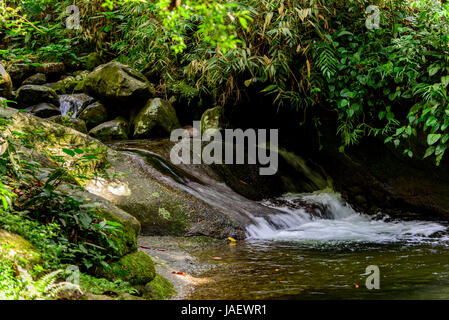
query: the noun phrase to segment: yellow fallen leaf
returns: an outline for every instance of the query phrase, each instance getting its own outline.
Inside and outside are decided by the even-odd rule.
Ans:
[[[236,240],[234,238],[230,237],[228,237],[228,240],[232,242],[236,242]]]

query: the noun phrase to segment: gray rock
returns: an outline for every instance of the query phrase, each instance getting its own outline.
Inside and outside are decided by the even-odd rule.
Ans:
[[[42,85],[46,83],[47,81],[45,74],[39,73],[36,74],[29,77],[23,81],[22,85]]]
[[[113,101],[115,105],[120,104],[124,105],[125,103],[145,101],[149,99],[154,94],[154,90],[144,75],[128,66],[115,62],[111,62],[98,67],[85,78],[84,87],[87,92],[98,99],[108,101]]]
[[[47,103],[43,102],[31,107],[31,113],[32,113],[36,116],[43,118],[48,118],[54,116],[60,115],[60,111],[58,107],[57,107],[51,103]]]
[[[171,104],[167,101],[159,98],[155,98],[150,100],[142,110],[137,115],[133,122],[134,128],[134,138],[144,138],[169,136],[172,130],[180,127],[175,111]]]
[[[95,127],[89,131],[89,135],[90,135],[104,142],[112,141],[117,140],[127,140],[129,131],[129,123],[123,117],[119,117],[115,119],[101,124]]]
[[[48,87],[39,85],[25,85],[20,87],[17,93],[16,99],[18,103],[27,106],[33,105],[42,102],[47,102],[52,103],[57,106],[59,106],[59,98],[56,92],[52,89]]]
[[[96,126],[106,121],[107,121],[108,115],[107,111],[103,104],[102,103],[97,101],[91,104],[86,107],[79,113],[78,118],[83,120],[85,121],[88,128],[91,128]]]
[[[54,116],[49,119],[50,120],[54,122],[74,129],[82,133],[88,134],[87,133],[88,131],[86,125],[84,121],[80,119],[67,117],[68,116],[56,115],[58,116]]]

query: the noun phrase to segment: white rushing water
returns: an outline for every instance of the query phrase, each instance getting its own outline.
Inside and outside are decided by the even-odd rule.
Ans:
[[[80,110],[83,106],[93,102],[92,98],[84,94],[69,94],[65,95],[60,95],[59,98],[60,109],[61,115],[66,116],[70,116],[73,118],[75,118]]]
[[[273,201],[266,201],[262,203],[270,207],[274,207],[286,213],[284,214],[271,215],[265,218],[253,217],[255,223],[247,227],[247,235],[249,239],[304,241],[321,241],[325,242],[340,241],[347,241],[377,243],[406,242],[420,242],[429,240],[446,241],[448,237],[445,233],[448,228],[440,223],[424,221],[388,221],[387,217],[378,219],[357,212],[341,200],[338,194],[320,192],[306,195],[289,194]],[[308,213],[302,208],[295,207],[293,202],[297,199],[326,208],[326,218]],[[435,234],[439,232],[440,237],[435,239]]]

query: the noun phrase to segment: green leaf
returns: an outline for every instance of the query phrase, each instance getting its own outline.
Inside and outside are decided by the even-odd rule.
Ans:
[[[442,76],[441,78],[441,82],[445,88],[446,87],[447,87],[449,83],[449,75],[445,76]]]
[[[440,144],[436,147],[435,152],[435,156],[437,156],[445,152],[445,151],[447,147],[446,145]]]
[[[439,71],[441,67],[438,65],[432,64],[434,65],[429,66],[428,70],[429,76],[433,76],[434,75]]]
[[[436,146],[432,146],[428,147],[425,153],[423,158],[425,158],[433,154],[434,153],[436,148],[434,147]]]
[[[74,155],[75,157],[75,152],[69,149],[63,148],[62,151],[67,154],[73,157]]]
[[[338,33],[335,37],[337,38],[345,35],[352,35],[354,34],[350,32],[345,30],[342,30],[342,31]]]
[[[247,20],[246,19],[242,17],[238,17],[239,21],[243,28],[247,31],[249,30],[247,23]]]
[[[338,107],[343,108],[349,104],[349,101],[345,99],[342,99],[338,101]]]
[[[5,210],[9,209],[8,208],[8,202],[6,198],[6,197],[3,196],[1,197],[4,209]]]
[[[429,134],[427,137],[427,142],[429,146],[430,144],[430,146],[434,144],[441,138],[441,134]]]
[[[277,86],[272,84],[272,85],[267,86],[266,88],[261,91],[263,92],[269,92],[274,90],[278,87]]]
[[[396,139],[392,142],[394,142],[395,147],[398,147],[400,143],[400,140],[398,139]]]
[[[84,228],[88,228],[91,222],[92,222],[92,218],[85,212],[81,212],[79,216],[80,220],[84,227]]]

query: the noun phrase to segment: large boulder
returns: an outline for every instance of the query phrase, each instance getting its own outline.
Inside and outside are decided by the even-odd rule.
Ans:
[[[54,160],[54,156],[68,158],[63,149],[88,149],[95,153],[95,157],[81,167],[77,166],[72,166],[70,162],[66,163],[68,174],[91,193],[107,200],[115,206],[137,218],[141,224],[143,233],[155,235],[206,235],[222,239],[230,236],[241,239],[245,237],[245,226],[249,221],[243,215],[234,213],[227,208],[212,205],[188,193],[184,187],[180,187],[163,173],[162,169],[167,170],[168,163],[161,164],[154,158],[154,164],[160,171],[148,165],[141,159],[127,152],[120,152],[107,147],[98,140],[61,125],[7,107],[0,109],[0,118],[10,119],[7,132],[16,131],[26,133],[39,131],[40,135],[32,134],[27,135],[30,143],[33,147],[32,157],[47,168],[59,165]],[[89,181],[79,178],[80,174],[84,176],[90,176],[101,169],[104,174]],[[171,149],[171,145],[167,147],[167,153]]]
[[[104,275],[107,279],[112,280],[121,279],[130,283],[134,285],[143,285],[151,281],[155,278],[156,274],[154,263],[149,255],[141,251],[137,251],[126,255],[121,258],[117,262],[111,263],[110,270],[104,272]]]
[[[88,71],[79,71],[70,76],[67,76],[56,82],[47,84],[45,85],[52,88],[59,94],[66,94],[79,93],[83,92],[84,88],[84,81],[89,73]]]
[[[59,115],[58,115],[51,117],[49,120],[62,125],[68,127],[72,128],[82,133],[83,133],[87,134],[88,130],[87,131],[86,123],[81,119],[73,118],[65,116]]]
[[[88,128],[91,128],[96,126],[106,121],[108,117],[108,114],[106,109],[102,103],[97,101],[91,104],[86,107],[79,113],[78,118],[84,120]]]
[[[11,96],[12,92],[12,82],[10,76],[6,71],[0,63],[0,97],[3,97],[8,98]]]
[[[146,101],[154,94],[154,90],[144,75],[128,66],[115,62],[111,62],[98,67],[85,78],[84,87],[87,92],[93,96],[101,100],[114,102],[115,104],[119,103],[123,104],[133,102]]]
[[[155,98],[150,100],[142,110],[138,113],[133,122],[134,126],[134,132],[133,134],[135,138],[145,138],[165,136],[169,136],[172,130],[180,127],[176,112],[170,102],[159,98]]]
[[[43,118],[49,118],[53,116],[57,116],[60,115],[60,111],[58,107],[51,103],[47,103],[43,102],[31,107],[31,113],[32,113],[36,116]]]
[[[117,117],[116,119],[103,123],[95,127],[89,131],[89,135],[90,135],[104,142],[112,141],[117,140],[127,140],[129,131],[129,123],[125,119],[121,117]]]
[[[16,99],[18,103],[26,106],[35,105],[36,103],[45,102],[51,103],[59,107],[59,98],[56,92],[52,89],[48,87],[39,85],[24,85],[17,90],[17,95]]]

